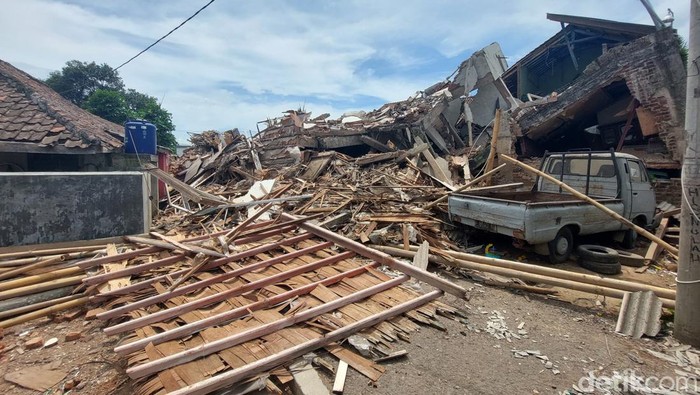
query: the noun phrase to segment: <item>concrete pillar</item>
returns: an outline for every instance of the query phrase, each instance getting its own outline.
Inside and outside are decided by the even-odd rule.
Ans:
[[[700,214],[700,140],[697,133],[700,102],[700,78],[697,60],[700,55],[700,7],[697,1],[691,1],[689,44],[689,56],[686,103],[686,152],[683,160],[682,177],[682,189],[681,234],[679,250],[679,261],[677,277],[677,291],[674,327],[674,336],[680,341],[695,346],[700,346],[700,222],[698,218]]]

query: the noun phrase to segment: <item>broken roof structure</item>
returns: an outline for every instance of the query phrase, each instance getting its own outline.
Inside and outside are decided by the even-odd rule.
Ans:
[[[124,131],[122,126],[105,120],[78,107],[38,80],[8,63],[0,60],[0,152],[63,153],[108,153],[122,150]]]
[[[644,159],[648,167],[654,169],[679,169],[682,152],[681,140],[684,114],[685,72],[676,35],[671,28],[658,30],[653,26],[640,25],[582,17],[548,14],[548,19],[562,23],[562,30],[511,67],[502,77],[513,94],[525,101],[558,91],[557,102],[529,108],[516,115],[518,146],[521,156],[539,156],[545,149],[558,151],[578,148],[606,149],[610,148],[635,154]]]

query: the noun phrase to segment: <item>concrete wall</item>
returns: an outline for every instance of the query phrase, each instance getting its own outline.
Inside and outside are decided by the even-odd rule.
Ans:
[[[0,152],[0,172],[4,171],[8,172],[25,171],[33,172],[48,171],[122,171],[140,170],[141,163],[157,164],[157,157],[153,155],[142,155],[138,156],[131,154],[118,153],[100,154],[65,154]]]
[[[0,173],[0,193],[3,197],[0,201],[0,247],[10,246],[94,239],[148,232],[151,221],[151,203],[149,197],[150,186],[146,183],[149,177],[139,172],[85,172],[57,173]]]

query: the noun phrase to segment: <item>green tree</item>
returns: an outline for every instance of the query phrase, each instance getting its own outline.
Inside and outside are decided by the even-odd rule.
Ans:
[[[154,124],[157,128],[158,144],[175,150],[177,143],[176,138],[172,133],[175,129],[172,119],[172,114],[160,106],[156,98],[139,92],[133,89],[125,89],[124,83],[116,70],[106,64],[98,65],[94,62],[89,63],[71,60],[59,71],[52,72],[45,82],[65,98],[82,107],[86,110],[107,120],[121,124],[130,119],[140,119]]]
[[[88,97],[97,90],[104,90],[123,91],[124,87],[124,83],[116,70],[106,64],[98,65],[94,62],[87,63],[76,60],[71,60],[59,71],[52,72],[46,80],[46,84],[67,99],[77,105],[81,106]]]
[[[131,111],[127,105],[123,92],[100,89],[92,93],[83,104],[83,108],[90,112],[114,123],[122,124],[130,118]]]

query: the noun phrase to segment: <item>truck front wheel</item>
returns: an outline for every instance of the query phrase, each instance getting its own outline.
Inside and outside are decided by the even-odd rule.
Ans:
[[[550,262],[555,264],[562,263],[568,260],[573,250],[574,245],[573,234],[569,227],[563,227],[558,232],[556,236],[552,241],[548,242],[549,258]]]

